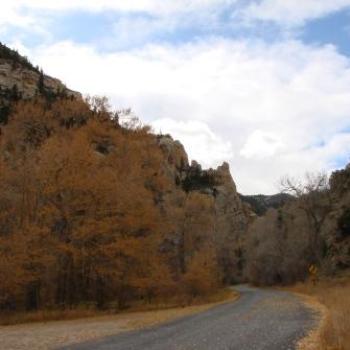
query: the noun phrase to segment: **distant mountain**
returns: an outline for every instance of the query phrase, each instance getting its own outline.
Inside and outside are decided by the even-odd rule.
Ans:
[[[245,195],[239,194],[242,201],[249,204],[254,212],[259,216],[261,216],[265,214],[269,208],[274,208],[276,209],[283,206],[289,200],[293,199],[293,196],[285,193],[279,193],[274,195]]]

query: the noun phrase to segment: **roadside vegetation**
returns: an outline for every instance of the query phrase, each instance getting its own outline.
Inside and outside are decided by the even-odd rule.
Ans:
[[[250,226],[244,241],[245,264],[244,268],[246,279],[258,285],[289,285],[299,281],[304,281],[309,275],[309,269],[312,265],[316,266],[319,272],[329,276],[350,267],[350,218],[349,214],[350,200],[350,167],[333,173],[329,180],[325,174],[308,174],[303,181],[286,178],[282,182],[282,190],[291,194],[294,198],[278,209],[269,209],[265,215],[257,218]]]
[[[337,276],[330,278],[323,277],[315,283],[311,281],[304,283],[299,283],[292,287],[292,291],[308,295],[326,307],[321,324],[321,328],[315,334],[310,343],[306,342],[300,350],[350,350],[350,272],[342,273]]]
[[[104,310],[99,309],[92,305],[81,305],[71,309],[56,309],[52,310],[46,309],[28,312],[14,312],[2,313],[0,317],[0,326],[4,326],[28,323],[38,323],[51,321],[83,319],[108,316],[121,315],[126,315],[138,312],[157,312],[163,310],[168,310],[172,314],[173,310],[180,310],[177,314],[181,315],[202,310],[221,303],[238,300],[239,294],[233,290],[228,288],[223,288],[210,295],[204,296],[200,296],[190,299],[179,296],[163,301],[159,300],[148,304],[141,301],[134,301],[126,310],[117,310],[113,308]]]

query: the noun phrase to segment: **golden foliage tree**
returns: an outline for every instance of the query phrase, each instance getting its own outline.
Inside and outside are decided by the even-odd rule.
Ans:
[[[61,99],[50,103],[39,99],[17,104],[0,139],[1,156],[0,163],[0,280],[0,309],[11,310],[66,307],[73,307],[81,303],[91,303],[101,308],[113,304],[122,309],[132,300],[143,300],[150,302],[159,297],[170,297],[177,283],[187,284],[190,294],[209,293],[217,283],[215,270],[216,260],[210,237],[212,218],[206,215],[214,203],[199,193],[188,194],[185,205],[179,208],[179,214],[184,220],[175,224],[182,228],[182,250],[180,255],[184,265],[182,273],[186,273],[185,277],[175,274],[169,258],[162,248],[165,236],[174,227],[165,216],[162,206],[163,195],[173,187],[164,167],[164,155],[147,127],[127,128],[120,127],[104,99],[90,99],[86,102],[72,99]]]

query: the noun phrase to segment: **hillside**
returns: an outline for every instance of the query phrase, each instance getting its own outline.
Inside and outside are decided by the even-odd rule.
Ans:
[[[200,295],[213,293],[224,284],[240,277],[243,254],[239,242],[251,219],[250,209],[241,202],[226,162],[216,169],[203,170],[197,162],[189,164],[187,155],[182,145],[169,136],[155,135],[146,127],[126,127],[119,124],[117,115],[110,110],[104,98],[82,99],[79,93],[72,92],[56,79],[44,75],[23,57],[3,46],[1,50],[0,71],[2,122],[0,138],[0,280],[0,310],[6,311],[35,310],[44,308],[73,307],[83,304],[102,308],[111,307],[124,308],[134,301],[150,302],[160,298],[164,300],[178,298],[188,300]]]
[[[253,211],[259,216],[263,215],[271,208],[277,209],[281,207],[289,201],[293,200],[293,196],[286,193],[279,193],[274,195],[245,195],[239,194],[242,201],[250,205]]]

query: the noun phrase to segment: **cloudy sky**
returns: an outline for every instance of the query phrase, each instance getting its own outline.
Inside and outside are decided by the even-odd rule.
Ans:
[[[231,171],[239,190],[244,193],[272,193],[277,191],[279,178],[287,174],[298,176],[308,171],[328,171],[342,167],[350,161],[350,0],[93,0],[5,0],[1,3],[0,24],[0,41],[17,49],[43,68],[45,72],[62,80],[71,88],[87,94],[107,95],[115,108],[131,107],[135,113],[158,132],[170,133],[184,144],[191,158],[199,161],[206,167],[214,167],[226,160],[230,163]]]

